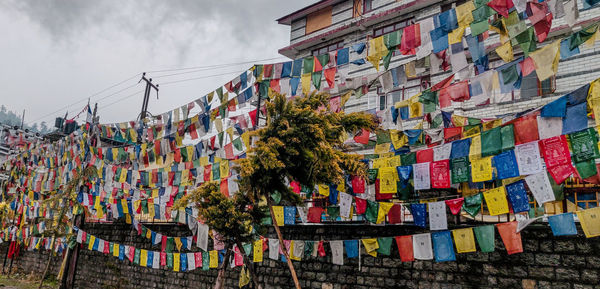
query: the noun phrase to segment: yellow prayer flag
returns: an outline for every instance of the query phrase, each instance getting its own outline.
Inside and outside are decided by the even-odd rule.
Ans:
[[[284,225],[284,207],[282,206],[272,206],[273,211],[274,215],[273,217],[279,227]]]
[[[496,188],[488,190],[483,193],[487,206],[489,212],[492,216],[509,213],[508,202],[506,196],[506,191],[504,185]]]
[[[472,136],[480,134],[481,132],[480,126],[475,126],[465,131],[463,134],[464,137],[472,137]]]
[[[374,153],[376,154],[380,154],[389,152],[391,143],[384,143],[380,144],[376,144],[374,149]]]
[[[377,252],[376,250],[380,247],[376,238],[371,238],[369,239],[361,239],[362,242],[365,248],[366,252],[370,255],[374,257],[377,257]]]
[[[588,93],[588,99],[596,99],[600,98],[600,78],[598,78],[590,83],[590,87]]]
[[[385,167],[387,166],[387,162],[386,158],[380,157],[381,158],[373,159],[373,169],[376,169],[380,168]]]
[[[114,257],[118,257],[120,253],[120,245],[116,243],[113,243],[113,255]]]
[[[530,56],[534,63],[537,75],[539,80],[542,81],[556,74],[558,69],[558,63],[560,59],[560,44],[561,40],[560,39],[535,51],[530,53],[529,57]]]
[[[262,239],[259,239],[253,242],[253,262],[255,263],[259,262],[263,262],[263,243]]]
[[[249,284],[250,282],[250,274],[248,269],[247,269],[245,265],[241,270],[238,284],[239,288],[241,288]]]
[[[127,204],[127,200],[125,199],[121,199],[121,203],[123,210],[124,215],[129,213],[129,209]]]
[[[151,239],[152,231],[149,229],[146,230],[146,235],[144,236],[148,239]]]
[[[423,116],[423,104],[418,101],[418,98],[417,98],[413,101],[411,100],[409,107],[409,118],[414,118],[418,117]]]
[[[580,222],[582,228],[587,238],[595,237],[600,236],[600,207],[595,207],[597,208],[588,209],[580,211],[577,211],[577,215]]]
[[[480,182],[487,181],[492,179],[492,168],[491,164],[492,156],[487,157],[471,161],[472,178],[472,182]]]
[[[128,224],[132,224],[132,222],[131,215],[129,214],[125,214],[126,219],[126,223]]]
[[[144,249],[141,249],[140,252],[140,266],[145,267],[147,266],[147,257],[148,257],[147,253],[148,251]]]
[[[90,237],[89,235],[89,239],[88,250],[92,251],[93,250],[93,246],[95,242],[95,238],[96,240],[95,236],[91,235]]]
[[[175,272],[179,272],[180,270],[180,253],[173,253],[173,269]]]
[[[469,156],[469,160],[471,161],[476,160],[481,158],[481,135],[476,135],[471,137],[471,142]]]
[[[394,148],[398,149],[404,146],[408,141],[407,137],[400,131],[392,129],[391,131],[390,129],[390,137]]]
[[[588,100],[588,104],[591,106],[593,113],[596,125],[597,126],[599,126],[600,124],[600,98],[593,98]]]
[[[468,118],[466,117],[454,114],[451,117],[451,121],[454,126],[457,127],[461,127],[466,125]]]
[[[216,250],[211,250],[209,253],[209,257],[210,259],[209,264],[209,268],[217,268],[218,266],[218,251]]]
[[[384,202],[380,202],[379,205],[378,213],[376,223],[379,224],[384,222],[385,220],[386,215],[387,215],[392,207],[393,207],[394,203]]]
[[[301,75],[301,83],[302,91],[303,95],[307,95],[310,93],[311,87],[311,78],[312,74],[310,73],[306,73]]]
[[[457,7],[455,9],[459,27],[466,27],[470,25],[474,20],[472,13],[472,11],[476,9],[475,8],[474,3],[471,1],[466,2],[466,3],[456,6]]]
[[[393,193],[397,193],[397,182],[399,179],[397,172],[396,167],[381,167],[378,172],[378,177],[380,180],[380,193],[384,194]]]
[[[181,238],[179,237],[175,237],[173,238],[175,243],[175,244],[178,251],[181,251],[182,245]]]
[[[346,192],[345,183],[345,182],[346,181],[342,180],[343,181],[338,184],[337,185],[337,191],[342,192]]]
[[[320,195],[328,197],[329,195],[329,186],[324,184],[319,184],[318,187],[318,191]]]
[[[401,161],[400,156],[391,156],[386,158],[387,163],[387,167],[394,167],[401,166]]]
[[[209,164],[209,160],[207,156],[203,156],[201,157],[200,158],[200,165],[203,167]]]
[[[452,233],[457,253],[462,253],[475,252],[476,250],[475,242],[474,238],[473,229],[471,228],[465,228],[459,229],[452,230]]]
[[[483,127],[483,131],[486,131],[492,129],[501,125],[502,125],[502,119],[494,119],[496,120],[486,121],[488,122],[483,122],[482,127]]]
[[[229,176],[230,172],[229,166],[229,162],[228,160],[224,160],[220,162],[220,177],[221,179],[225,179]]]
[[[465,31],[465,27],[459,27],[449,33],[448,34],[448,41],[449,45],[462,42],[462,39]]]
[[[503,61],[507,63],[512,61],[514,59],[513,50],[511,43],[511,41],[507,41],[495,49],[496,53],[503,59]]]
[[[388,50],[385,46],[383,36],[379,36],[368,41],[369,48],[368,51],[368,55],[366,58],[367,61],[371,62],[375,69],[379,72],[380,60],[387,54]]]

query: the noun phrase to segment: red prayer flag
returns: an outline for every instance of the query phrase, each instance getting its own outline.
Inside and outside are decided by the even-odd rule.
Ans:
[[[205,166],[204,167],[204,181],[207,182],[211,180],[212,165],[210,164]]]
[[[453,74],[441,81],[431,87],[431,91],[436,91],[449,86],[452,82],[454,79],[454,74]]]
[[[430,168],[431,188],[450,188],[451,183],[450,180],[449,161],[448,159],[442,160],[430,163]]]
[[[450,142],[462,138],[462,135],[463,127],[452,127],[448,128],[444,128],[444,141],[446,142]]]
[[[530,23],[535,24],[542,20],[544,20],[548,11],[547,3],[543,2],[540,3],[536,2],[527,2],[526,13],[530,22]]]
[[[226,178],[220,182],[220,190],[222,194],[229,198],[230,197],[228,189],[228,182]]]
[[[263,65],[263,77],[266,78],[270,78],[272,76],[273,70],[273,64],[267,64]]]
[[[322,66],[320,62],[316,56],[313,56],[314,60],[313,61],[314,65],[313,68],[313,72],[318,72],[323,70]]]
[[[457,215],[461,210],[464,200],[464,198],[460,198],[448,200],[445,201],[446,205],[450,208],[450,210],[453,215]]]
[[[514,127],[515,143],[516,145],[531,142],[539,139],[538,130],[537,120],[535,114],[531,115],[525,116],[518,119],[514,122]]]
[[[570,153],[565,135],[557,136],[541,140],[539,143],[540,149],[545,162],[547,168],[551,168],[560,165],[571,164],[571,158]]]
[[[412,55],[416,54],[416,50],[421,44],[420,29],[420,25],[421,24],[417,23],[404,28],[401,39],[400,52],[404,55]]]
[[[362,129],[361,132],[354,137],[354,141],[357,143],[364,144],[368,144],[370,135],[370,133],[368,130],[364,129]]]
[[[256,118],[257,110],[258,109],[253,110],[249,112],[248,113],[248,114],[250,118],[252,123],[252,127],[255,127],[256,125],[256,120],[257,122]]]
[[[432,162],[433,162],[434,158],[433,153],[433,149],[423,149],[425,150],[420,150],[416,152],[416,159],[417,163]]]
[[[521,62],[519,62],[519,63],[523,76],[526,76],[530,74],[535,71],[535,66],[532,58],[531,57],[527,57]]]
[[[341,111],[341,96],[335,96],[337,97],[330,98],[329,102],[330,110],[331,111],[336,113]]]
[[[545,41],[549,33],[552,23],[552,14],[550,13],[543,19],[534,24],[534,27],[538,42],[541,43]],[[531,3],[533,2],[528,2]]]
[[[445,88],[440,91],[440,94],[445,93],[449,94],[449,96],[452,101],[461,102],[470,99],[468,80],[466,80],[451,85]]]
[[[514,7],[512,0],[493,0],[489,2],[486,4],[504,17],[507,18],[509,17],[508,12],[512,7]]]
[[[334,88],[335,84],[335,79],[336,67],[332,67],[325,70],[324,71],[324,75],[329,87],[332,88]]]
[[[323,210],[323,208],[319,207],[310,207],[308,211],[308,222],[311,223],[320,223],[321,221],[321,217]]]
[[[402,223],[402,209],[401,205],[395,204],[390,208],[390,209],[388,213],[388,223],[393,224],[398,224]]]
[[[201,267],[202,261],[202,252],[195,252],[194,255],[195,263],[197,267]]]
[[[320,257],[325,257],[326,255],[326,253],[324,247],[324,241],[319,241],[318,244],[317,249],[318,247],[318,252]]]
[[[355,200],[356,214],[359,215],[365,214],[367,205],[367,201],[364,199],[360,199],[362,198],[355,197]]]
[[[561,184],[570,176],[576,172],[575,168],[569,163],[570,164],[563,164],[548,168],[547,169],[554,180],[556,184]]]
[[[301,188],[299,183],[295,181],[291,181],[290,183],[290,187],[291,187],[293,192],[299,194],[301,192]]]
[[[233,150],[233,143],[229,142],[231,143],[226,144],[224,148],[225,152],[225,157],[230,160],[235,158],[235,156]]]
[[[278,93],[280,93],[280,88],[279,79],[273,79],[271,80],[270,81],[270,88]]]
[[[499,222],[496,226],[504,243],[506,249],[508,254],[509,255],[523,252],[521,237],[520,233],[516,233],[517,225],[518,225],[516,221],[500,223]]]
[[[365,180],[357,176],[352,176],[352,184],[353,192],[356,194],[363,194],[365,191]]]
[[[387,200],[391,199],[396,195],[386,193],[384,194],[380,193],[380,181],[381,180],[377,179],[375,181],[375,193],[376,191],[375,199],[378,200]]]
[[[411,235],[407,235],[405,236],[399,236],[395,237],[396,242],[401,261],[404,262],[409,262],[414,261],[413,246],[412,237]]]

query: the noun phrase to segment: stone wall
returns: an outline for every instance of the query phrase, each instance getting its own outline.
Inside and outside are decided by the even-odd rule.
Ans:
[[[587,239],[582,235],[567,237],[554,237],[547,225],[529,226],[522,234],[524,253],[508,256],[497,233],[496,252],[457,254],[457,262],[436,263],[431,261],[400,262],[395,244],[393,244],[391,256],[371,257],[362,252],[359,267],[359,259],[346,259],[344,266],[332,265],[330,256],[323,258],[310,258],[294,263],[303,288],[335,288],[339,289],[396,288],[599,288],[600,264],[600,239]],[[215,269],[208,271],[197,269],[191,272],[180,273],[159,269],[143,268],[104,254],[83,249],[79,258],[75,283],[78,288],[211,288],[217,273]],[[410,226],[401,226],[326,225],[283,227],[285,239],[328,240],[353,239],[371,237],[394,236],[421,232]],[[160,250],[160,248],[150,246],[150,242],[138,236],[129,225],[86,224],[85,230],[103,239],[148,249]],[[267,288],[293,288],[286,263],[269,260],[265,255],[265,262],[256,265],[260,281]],[[35,252],[24,252],[13,264],[26,272],[42,272],[48,255]],[[190,234],[185,227],[148,225],[154,230],[172,235],[185,235]],[[239,269],[228,270],[226,288],[237,288]],[[57,273],[59,264],[57,257],[52,267],[53,274]],[[325,245],[326,252],[330,254],[329,246]],[[7,250],[3,245],[1,253]]]

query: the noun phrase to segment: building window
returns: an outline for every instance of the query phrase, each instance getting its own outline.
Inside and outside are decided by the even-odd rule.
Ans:
[[[387,103],[387,98],[385,92],[384,92],[382,87],[377,87],[377,94],[379,97],[379,110],[385,110]]]
[[[328,53],[329,52],[337,51],[339,49],[344,48],[344,42],[342,41],[335,43],[322,47],[319,48],[312,51],[312,55],[315,56],[316,56]]]
[[[363,0],[363,14],[366,13],[367,13],[373,10],[373,0]]]
[[[543,81],[539,81],[535,72],[523,77],[521,86],[520,95],[521,99],[529,99],[533,97],[543,96],[554,93],[556,88],[556,80],[555,76],[552,76],[547,79]]]
[[[375,29],[373,32],[373,37],[377,37],[391,32],[400,30],[406,27],[411,24],[411,19],[413,18],[409,19],[398,22],[379,28]]]
[[[314,32],[327,27],[331,26],[332,22],[332,7],[330,6],[317,11],[312,13],[306,16],[306,21],[305,34],[307,35]]]

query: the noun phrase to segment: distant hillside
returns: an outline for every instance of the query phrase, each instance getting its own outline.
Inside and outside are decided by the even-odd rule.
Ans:
[[[0,123],[7,125],[14,126],[20,126],[21,122],[21,116],[16,113],[12,111],[7,109],[4,105],[0,105]],[[36,123],[30,126],[26,125],[23,127],[29,129],[32,131],[38,132],[42,134],[46,134],[52,130],[47,126],[46,122],[41,122],[40,124]]]

